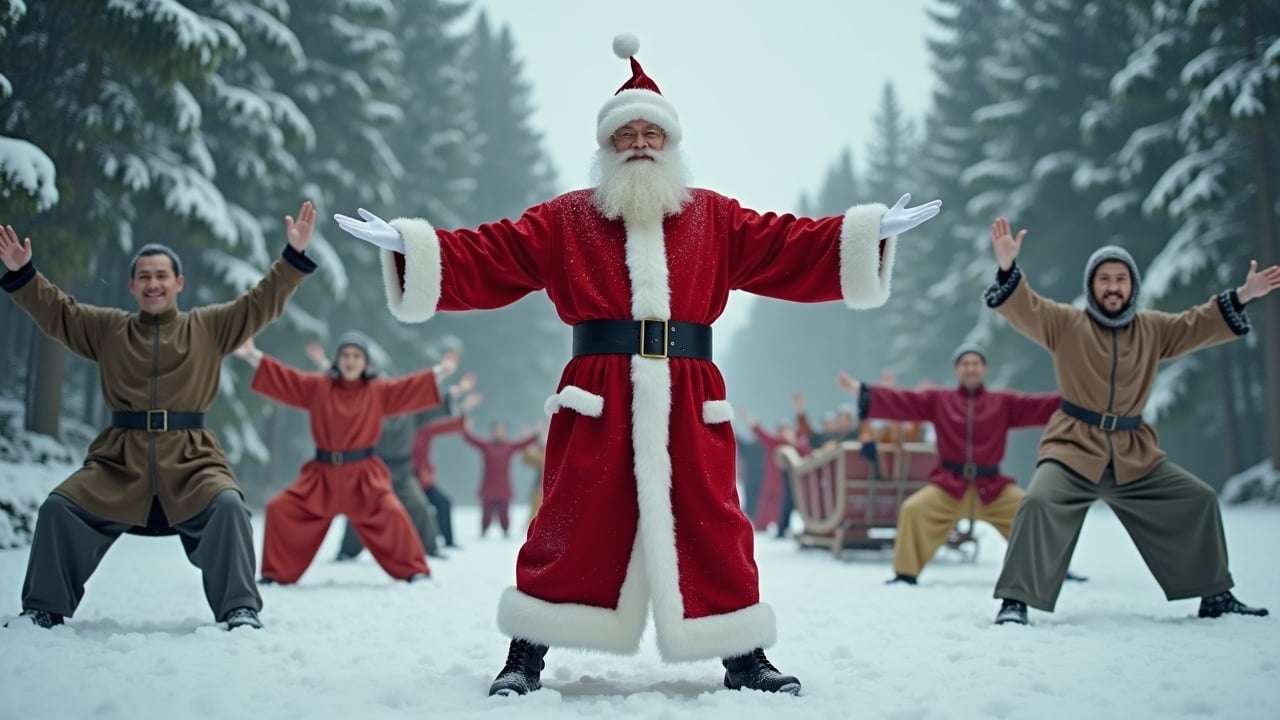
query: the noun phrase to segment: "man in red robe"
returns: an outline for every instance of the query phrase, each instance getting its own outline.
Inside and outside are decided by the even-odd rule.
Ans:
[[[465,413],[479,405],[483,399],[483,394],[478,392],[466,394],[458,404],[462,414],[453,414],[453,399],[469,391],[470,387],[457,391],[461,382],[450,388],[441,407],[445,410],[445,414],[427,421],[417,430],[411,452],[411,460],[420,486],[427,500],[436,510],[437,522],[446,548],[459,549],[452,530],[452,501],[438,484],[434,464],[431,458],[431,447],[435,438],[444,435],[462,432],[465,422]]]
[[[894,577],[888,582],[915,585],[922,569],[944,543],[957,522],[966,517],[990,523],[1007,539],[1023,493],[1013,478],[1000,472],[1009,430],[1044,425],[1059,406],[1061,398],[1057,393],[1026,394],[1017,392],[988,390],[984,384],[987,367],[984,350],[970,343],[959,347],[952,358],[958,383],[957,387],[908,390],[862,383],[841,372],[837,385],[857,396],[860,418],[934,424],[940,464],[930,474],[930,484],[910,496],[900,507],[894,551]]]
[[[307,411],[316,448],[315,458],[304,463],[297,479],[267,503],[262,564],[262,583],[295,584],[312,562],[336,514],[344,514],[380,566],[395,579],[412,581],[430,576],[423,545],[401,502],[395,496],[388,468],[373,452],[385,417],[420,411],[439,404],[437,380],[453,372],[457,358],[449,353],[435,368],[395,378],[375,377],[368,361],[369,340],[359,333],[344,333],[339,339],[334,368],[328,373],[306,372],[286,366],[255,348],[250,340],[235,353],[257,366],[251,389],[286,405]]]
[[[463,427],[463,440],[482,454],[482,477],[478,492],[482,507],[481,537],[483,537],[495,516],[505,536],[509,533],[509,505],[512,495],[510,472],[511,459],[538,439],[538,431],[522,439],[513,441],[507,438],[504,423],[498,422],[492,425],[492,437],[488,439],[473,434],[468,420]]]
[[[547,442],[543,504],[517,559],[516,583],[499,601],[499,628],[512,638],[505,667],[491,686],[490,694],[523,694],[539,688],[544,655],[551,644],[629,654],[636,652],[651,609],[661,656],[673,662],[722,657],[727,687],[797,693],[801,683],[771,666],[762,649],[776,642],[776,622],[772,607],[760,602],[751,523],[740,510],[736,489],[735,444],[723,379],[711,358],[711,323],[723,313],[731,289],[800,302],[844,301],[852,308],[870,308],[886,301],[897,236],[936,215],[940,202],[908,209],[906,195],[892,209],[878,204],[854,206],[842,215],[817,219],[751,211],[717,192],[688,186],[681,150],[682,128],[675,109],[633,57],[639,43],[629,35],[614,40],[615,53],[630,60],[632,76],[598,112],[597,186],[567,193],[527,210],[521,217],[466,230],[440,231],[421,218],[385,222],[362,208],[360,220],[336,215],[342,229],[381,248],[388,299],[393,314],[407,322],[424,322],[436,312],[499,308],[542,289],[574,333],[574,355],[546,409],[553,413]]]

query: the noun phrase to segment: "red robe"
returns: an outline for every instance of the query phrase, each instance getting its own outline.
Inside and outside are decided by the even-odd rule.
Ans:
[[[775,451],[786,444],[779,435],[771,434],[759,425],[754,425],[752,429],[757,440],[762,446],[764,466],[763,476],[753,519],[755,528],[759,530],[767,529],[770,524],[779,522],[783,496],[783,475],[775,460]]]
[[[537,434],[533,434],[522,440],[514,441],[487,440],[472,434],[463,428],[463,439],[482,454],[482,477],[478,492],[480,499],[487,502],[509,502],[513,495],[510,476],[510,465],[512,457],[538,439]]]
[[[516,585],[504,593],[497,613],[504,634],[549,645],[631,653],[637,651],[651,605],[659,651],[667,660],[692,660],[741,654],[774,643],[777,627],[772,609],[759,601],[758,573],[753,556],[753,528],[739,507],[735,474],[735,444],[723,379],[712,361],[685,358],[655,359],[609,353],[571,358],[547,407],[552,416],[547,439],[543,506],[517,559]],[[570,325],[593,319],[663,319],[711,325],[724,310],[731,289],[799,302],[844,301],[852,307],[876,307],[886,300],[896,238],[878,238],[884,205],[856,206],[842,216],[815,219],[756,213],[717,193],[696,188],[682,211],[659,222],[608,221],[595,209],[590,190],[573,191],[530,209],[520,218],[453,232],[438,231],[422,219],[392,221],[405,240],[405,253],[382,252],[389,307],[400,320],[421,323],[436,312],[503,307],[534,291],[545,290],[561,320]]]
[[[416,433],[411,452],[411,459],[421,486],[424,491],[435,485],[435,469],[430,456],[431,444],[436,437],[447,434],[462,432],[465,422],[465,417],[458,416],[447,418],[438,418],[423,425]]]
[[[381,459],[374,456],[337,466],[312,460],[305,462],[297,479],[267,503],[262,566],[262,576],[284,584],[296,582],[310,565],[336,514],[345,514],[363,543],[387,573],[400,580],[420,573],[429,574],[424,548],[405,509],[394,494],[389,471]],[[252,389],[283,404],[308,411],[312,436],[317,448],[329,451],[355,450],[375,446],[384,417],[423,410],[440,404],[434,373],[425,371],[396,378],[349,382],[324,373],[304,372],[284,365],[269,356],[264,356],[253,378]]]
[[[905,390],[870,385],[866,417],[902,421],[929,422],[934,425],[939,460],[963,464],[970,461],[979,466],[998,466],[1004,456],[1008,432],[1012,429],[1043,426],[1059,406],[1062,397],[1056,393],[1027,394],[1011,391],[990,391],[981,386],[971,393],[961,386],[951,389]],[[962,499],[970,483],[962,474],[939,465],[931,472],[930,481],[958,499]],[[973,481],[982,504],[990,503],[1009,485],[1017,483],[1011,476],[999,475],[976,477]]]

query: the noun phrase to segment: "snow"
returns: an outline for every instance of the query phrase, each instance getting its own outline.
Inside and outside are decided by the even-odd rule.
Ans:
[[[1013,100],[987,105],[973,112],[972,117],[975,123],[979,125],[1002,121],[1020,116],[1029,109],[1029,103],[1024,100]]]
[[[135,21],[144,18],[167,25],[176,37],[177,46],[185,50],[198,49],[202,61],[207,63],[213,60],[211,49],[225,46],[230,48],[238,55],[243,55],[245,51],[244,45],[233,28],[221,21],[200,15],[185,7],[176,0],[108,0],[107,10],[122,13],[127,19]]]
[[[1262,66],[1252,65],[1242,79],[1235,98],[1231,105],[1231,114],[1233,118],[1249,118],[1260,117],[1266,114],[1266,106],[1260,96],[1265,94],[1267,84],[1266,71]]]
[[[1033,181],[1041,181],[1050,175],[1069,171],[1076,167],[1080,160],[1079,155],[1074,151],[1057,151],[1046,155],[1035,162],[1032,168],[1031,175]]]
[[[888,555],[870,552],[842,562],[821,551],[799,551],[791,542],[756,536],[763,596],[779,613],[779,641],[768,656],[805,684],[800,698],[723,690],[719,663],[661,664],[649,634],[636,657],[615,657],[554,648],[548,655],[543,690],[524,698],[488,699],[485,690],[505,659],[506,639],[498,633],[494,617],[498,595],[512,580],[516,540],[477,539],[478,515],[471,506],[456,511],[462,549],[433,564],[434,580],[411,586],[389,580],[366,554],[353,563],[333,563],[342,522],[335,522],[317,560],[297,587],[263,587],[265,630],[227,633],[213,625],[202,595],[198,571],[188,564],[176,539],[124,536],[111,549],[90,584],[79,613],[68,625],[49,632],[21,624],[3,631],[0,676],[5,678],[4,712],[15,718],[326,718],[519,717],[525,720],[614,717],[641,718],[732,717],[738,720],[828,717],[1108,719],[1214,717],[1248,720],[1276,716],[1280,623],[1274,618],[1194,619],[1195,600],[1166,603],[1114,515],[1099,505],[1088,516],[1072,565],[1091,581],[1065,588],[1057,614],[1031,612],[1032,627],[995,627],[992,592],[1004,545],[993,529],[980,524],[980,552],[975,564],[964,564],[945,549],[914,588],[882,585],[891,572]],[[1223,512],[1240,598],[1252,604],[1280,606],[1280,584],[1271,550],[1280,540],[1280,513],[1273,507],[1227,506]],[[15,614],[28,553],[0,551],[0,589]],[[524,513],[513,507],[517,528]]]
[[[1267,498],[1272,501],[1280,500],[1280,469],[1274,468],[1269,457],[1225,480],[1221,493],[1224,502],[1244,502],[1260,498]]]
[[[1238,49],[1227,46],[1211,46],[1192,59],[1183,67],[1180,78],[1181,82],[1187,85],[1196,86],[1204,84],[1209,77],[1216,74],[1221,66],[1239,54]]]
[[[174,106],[175,128],[179,133],[186,133],[197,129],[201,126],[203,113],[200,104],[184,83],[175,82],[171,90],[172,100]]]
[[[34,200],[37,211],[46,211],[59,202],[59,194],[56,188],[56,169],[53,161],[41,148],[25,140],[0,135],[0,180],[3,184],[0,188],[0,197],[9,198],[15,191],[24,193]]]
[[[276,16],[287,16],[287,4],[280,3],[275,10],[265,9],[246,2],[228,2],[224,1],[218,3],[218,12],[237,27],[264,39],[268,46],[283,51],[292,68],[300,68],[305,62],[305,54],[299,40],[290,28]]]

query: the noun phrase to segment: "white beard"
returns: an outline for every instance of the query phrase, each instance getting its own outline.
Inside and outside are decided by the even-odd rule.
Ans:
[[[688,170],[677,146],[672,146],[661,151],[639,150],[617,152],[609,148],[602,148],[597,151],[592,170],[592,177],[594,184],[593,201],[598,210],[608,219],[616,220],[660,222],[664,217],[678,213],[691,196],[688,186]],[[639,154],[653,159],[627,162]]]

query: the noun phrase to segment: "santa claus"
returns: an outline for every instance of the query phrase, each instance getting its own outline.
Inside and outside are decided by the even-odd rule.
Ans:
[[[425,220],[402,218],[387,223],[361,208],[361,219],[334,216],[344,231],[380,247],[390,311],[403,322],[426,322],[435,312],[498,308],[536,291],[545,291],[564,322],[573,326],[573,356],[546,407],[551,417],[545,457],[543,504],[518,555],[515,584],[499,602],[498,625],[512,639],[506,665],[491,686],[490,695],[524,694],[537,689],[549,645],[633,654],[652,612],[660,654],[670,662],[722,657],[727,687],[799,693],[800,681],[777,671],[762,652],[776,640],[775,612],[760,600],[751,522],[741,512],[735,486],[735,442],[723,379],[712,360],[711,325],[723,312],[731,289],[802,303],[840,300],[852,308],[876,308],[888,298],[896,236],[937,215],[940,201],[907,209],[908,194],[891,209],[879,204],[856,205],[840,216],[814,219],[753,211],[714,191],[690,187],[680,150],[682,131],[676,110],[634,58],[639,43],[631,35],[614,38],[614,53],[630,60],[632,76],[598,111],[595,187],[566,193],[528,210],[520,217],[467,230],[439,231]]]

